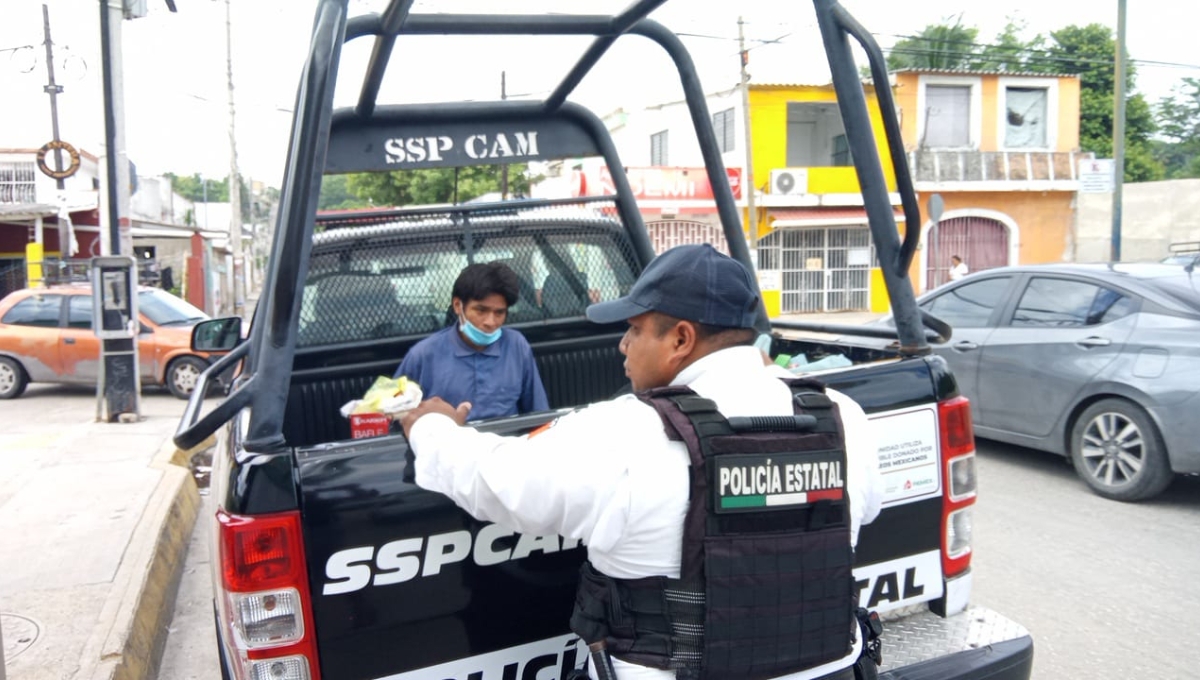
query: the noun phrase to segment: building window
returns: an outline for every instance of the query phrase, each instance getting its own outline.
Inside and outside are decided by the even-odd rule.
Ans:
[[[926,100],[924,146],[931,148],[963,148],[971,146],[970,129],[970,108],[972,92],[970,86],[948,85],[928,85],[925,90]]]
[[[833,138],[832,166],[836,167],[851,166],[852,162],[848,140],[845,134],[839,134]]]
[[[651,145],[650,160],[650,166],[666,166],[668,163],[668,131],[665,130],[651,135],[650,141]]]
[[[844,163],[837,162],[838,150],[837,141],[840,136],[845,143],[845,131],[836,103],[830,102],[787,102],[785,167],[828,167],[849,163],[848,152]]]
[[[1047,126],[1048,92],[1047,88],[1007,87],[1005,91],[1005,148],[1046,148],[1048,144]]]
[[[17,162],[15,163],[0,163],[0,203],[36,203],[35,181],[36,165],[32,162]]]
[[[721,152],[729,152],[735,150],[735,132],[734,111],[733,107],[713,115],[713,127],[718,147]]]

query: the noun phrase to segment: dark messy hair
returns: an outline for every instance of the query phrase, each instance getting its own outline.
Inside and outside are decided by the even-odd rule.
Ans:
[[[722,349],[737,346],[753,345],[758,332],[752,328],[745,328],[727,327],[688,321],[696,327],[697,341],[711,343]],[[685,320],[661,313],[656,313],[654,322],[657,334],[660,338],[678,323]]]
[[[464,304],[473,301],[480,301],[493,294],[500,294],[510,307],[517,302],[519,294],[519,280],[517,274],[508,266],[499,262],[469,264],[457,277],[452,290],[452,297],[462,300]]]

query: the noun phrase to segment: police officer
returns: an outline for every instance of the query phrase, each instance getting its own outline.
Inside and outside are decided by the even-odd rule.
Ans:
[[[712,402],[722,418],[795,415],[793,390],[763,361],[753,326],[759,305],[757,287],[745,266],[705,245],[678,246],[653,259],[626,297],[590,305],[586,316],[598,324],[626,320],[629,326],[619,345],[635,393],[592,405],[562,417],[543,430],[524,437],[504,437],[463,427],[471,406],[429,399],[401,420],[415,457],[415,479],[418,486],[445,494],[474,517],[535,535],[556,534],[581,540],[587,547],[584,584],[597,581],[618,587],[673,583],[694,566],[685,557],[685,522],[693,490],[688,467],[694,460],[686,442],[672,436],[659,410],[641,397],[675,385]],[[844,473],[830,478],[844,494],[842,532],[829,549],[848,553],[861,525],[875,518],[883,495],[876,454],[863,410],[844,395],[826,392],[840,416],[845,447]],[[687,665],[655,641],[662,631],[639,630],[640,623],[624,631],[603,629],[619,680],[668,680]],[[839,629],[822,633],[838,642],[811,663],[772,675],[797,680],[811,678],[854,678],[850,667],[860,655],[862,641],[852,617],[834,617]],[[583,608],[604,611],[581,586],[573,628]],[[835,585],[817,584],[845,599],[843,588],[850,589],[849,564]],[[687,628],[666,611],[661,615],[678,629]],[[822,631],[810,619],[805,630]]]

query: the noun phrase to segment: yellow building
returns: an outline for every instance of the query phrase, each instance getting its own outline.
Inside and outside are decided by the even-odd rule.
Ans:
[[[909,167],[921,206],[922,247],[910,273],[919,292],[946,281],[952,255],[960,255],[972,271],[1013,264],[1061,261],[1068,252],[1080,161],[1092,155],[1079,152],[1079,80],[1077,76],[988,72],[905,70],[893,74],[893,88]],[[781,313],[795,313],[852,310],[885,311],[887,306],[860,192],[832,85],[750,85],[749,97],[752,138],[752,184],[757,188],[758,262],[768,284],[781,288]],[[900,231],[906,230],[891,160],[886,150],[881,116],[871,85],[866,85],[868,108]],[[930,223],[925,206],[934,193],[942,196],[945,210],[938,226]]]
[[[766,289],[777,285],[781,292],[780,312],[793,313],[886,309],[886,302],[858,181],[832,85],[751,84],[749,92],[753,176],[747,183],[757,187],[758,261]],[[884,140],[882,117],[871,86],[866,86],[869,113],[877,140]],[[899,205],[892,164],[884,146],[877,142],[893,205]],[[896,212],[897,223],[903,222],[902,214]]]
[[[917,69],[895,72],[893,87],[909,162],[922,211],[922,247],[911,272],[917,290],[927,290],[947,281],[951,255],[960,255],[972,272],[1012,264],[1061,261],[1069,249],[1080,160],[1092,157],[1079,151],[1080,83],[1077,76]],[[946,207],[938,226],[930,223],[926,208],[929,196],[940,193]]]

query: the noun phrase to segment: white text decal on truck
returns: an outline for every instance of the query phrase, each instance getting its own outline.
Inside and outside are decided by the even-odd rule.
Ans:
[[[859,605],[882,612],[942,597],[943,589],[940,551],[935,550],[855,568],[854,574],[859,592]]]
[[[921,407],[870,415],[878,451],[879,466],[885,485],[884,506],[937,495],[941,492],[939,462],[939,432],[935,405],[926,405]]]
[[[496,545],[500,539],[513,536],[514,532],[493,523],[482,527],[475,535],[463,530],[423,537],[407,538],[389,542],[379,547],[364,546],[338,551],[328,558],[325,568],[326,581],[322,589],[322,595],[334,595],[358,591],[370,585],[379,586],[405,582],[415,578],[439,574],[443,566],[471,559],[479,566],[489,566],[527,557],[535,552],[551,553],[578,547],[577,539],[565,539],[555,535],[545,536],[519,535],[515,547],[509,548]]]
[[[439,665],[384,677],[377,680],[539,680],[552,678],[559,679],[565,678],[572,669],[581,667],[586,658],[587,650],[577,636],[569,634],[561,636],[468,658],[455,660]]]
[[[501,132],[493,135],[483,134],[474,134],[459,138],[443,135],[434,136],[391,138],[384,141],[385,160],[390,164],[398,164],[442,161],[444,156],[454,157],[465,153],[468,158],[478,160],[501,158],[531,158],[539,156],[537,131],[506,133]]]

